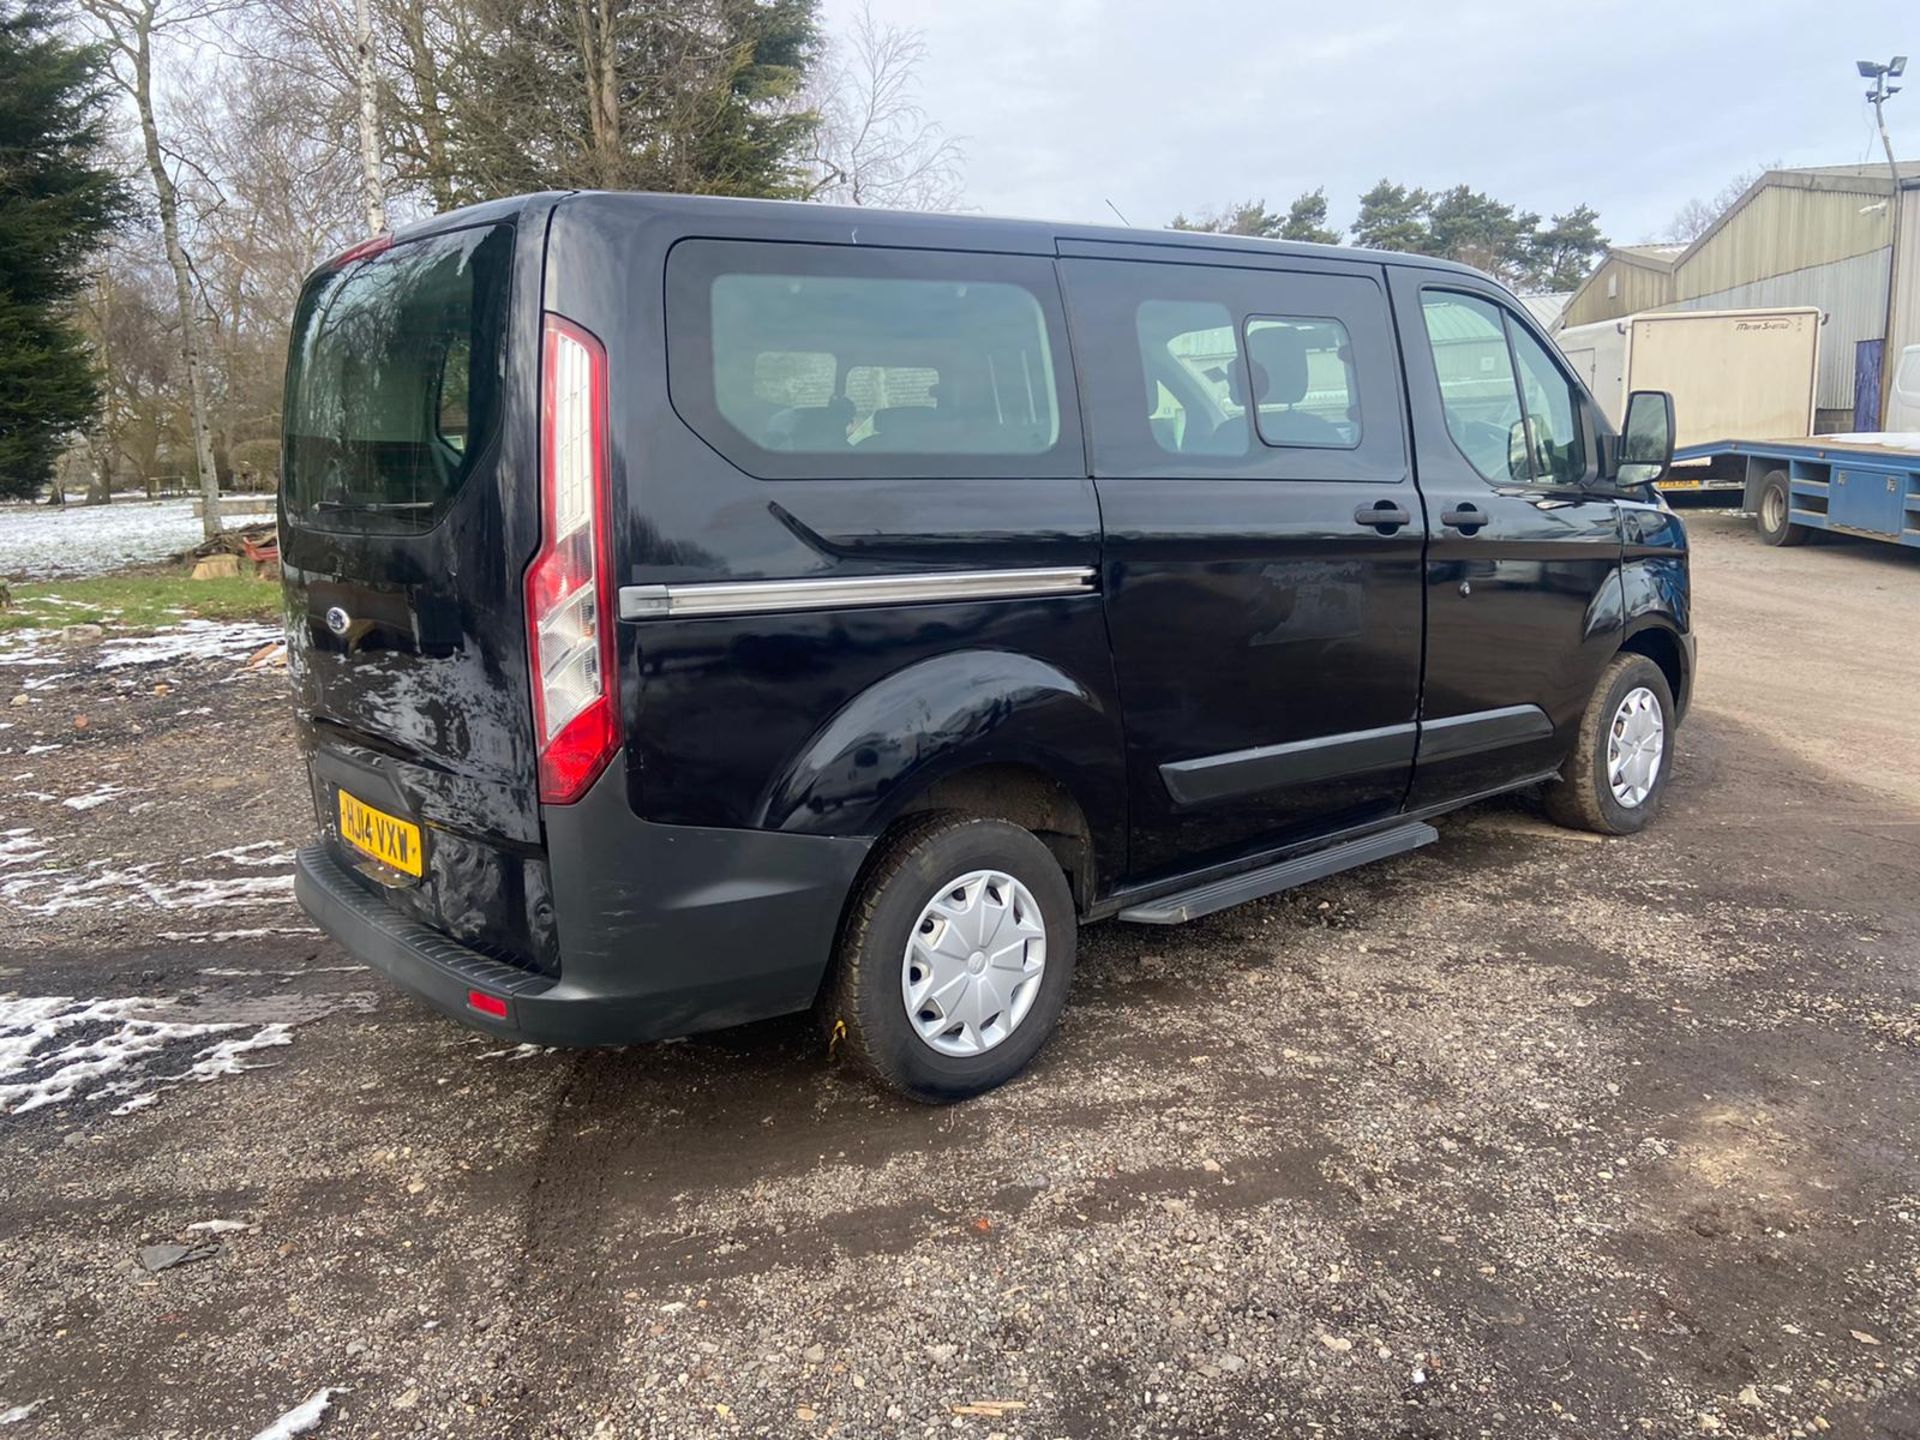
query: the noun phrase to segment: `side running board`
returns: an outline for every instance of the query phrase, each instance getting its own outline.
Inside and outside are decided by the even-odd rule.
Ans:
[[[1341,871],[1415,849],[1438,839],[1438,832],[1427,823],[1413,822],[1126,908],[1116,917],[1123,922],[1160,925],[1178,924],[1325,877]]]

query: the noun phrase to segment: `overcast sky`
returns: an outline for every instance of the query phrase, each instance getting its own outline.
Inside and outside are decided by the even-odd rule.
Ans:
[[[928,47],[921,94],[929,113],[966,142],[966,205],[984,213],[1110,222],[1109,200],[1139,227],[1262,195],[1278,209],[1302,190],[1325,186],[1336,226],[1352,220],[1357,195],[1383,176],[1432,189],[1463,182],[1542,215],[1590,202],[1614,241],[1651,239],[1690,196],[1710,197],[1731,177],[1760,163],[1838,164],[1880,159],[1855,59],[1920,51],[1920,0],[1601,0],[1577,6],[1540,0],[1072,0],[872,0],[876,19],[923,30]],[[1920,159],[1920,63],[1913,90],[1886,106],[1897,155]],[[825,0],[828,26],[842,32],[861,0]]]

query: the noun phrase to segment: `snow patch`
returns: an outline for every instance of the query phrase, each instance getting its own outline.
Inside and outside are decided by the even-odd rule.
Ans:
[[[20,913],[43,918],[78,909],[117,909],[145,903],[164,911],[201,910],[274,905],[292,900],[294,883],[292,875],[166,880],[151,876],[152,862],[85,875],[73,871],[50,868],[9,874],[0,879],[0,900]]]
[[[42,505],[0,507],[0,577],[51,579],[101,574],[129,566],[159,562],[199,544],[204,532],[191,500],[146,501],[120,500],[103,506],[55,508]],[[261,496],[258,515],[222,516],[228,528],[272,521],[273,497]]]
[[[317,935],[322,932],[315,926],[286,926],[282,927],[258,927],[205,931],[160,931],[155,936],[157,940],[193,944],[222,943],[239,940],[255,940],[278,935]],[[222,971],[206,970],[201,973],[256,974],[260,971]]]
[[[109,782],[98,782],[91,791],[65,798],[61,804],[76,811],[85,812],[127,793],[123,787]]]
[[[252,1052],[292,1044],[291,1023],[241,1020],[183,1022],[169,1018],[173,1001],[141,997],[80,999],[68,996],[0,997],[0,1114],[24,1114],[43,1107],[73,1102],[119,1099],[113,1114],[125,1114],[156,1102],[158,1091],[185,1083],[201,1083],[256,1067],[243,1062]],[[164,1068],[167,1051],[202,1040],[183,1069]]]
[[[15,1405],[0,1412],[0,1425],[10,1425],[19,1423],[29,1418],[46,1402],[43,1398],[27,1404]]]
[[[554,1047],[547,1047],[529,1043],[522,1043],[515,1046],[486,1051],[474,1058],[482,1060],[504,1059],[510,1061],[518,1061],[554,1053]]]
[[[301,1404],[279,1416],[274,1422],[254,1436],[252,1440],[290,1440],[315,1428],[329,1407],[333,1395],[345,1392],[341,1387],[326,1387],[316,1392]]]
[[[129,666],[144,666],[192,660],[243,660],[267,644],[285,639],[283,626],[259,622],[189,619],[148,636],[110,639],[102,643],[95,668],[103,670]]]
[[[33,862],[45,856],[48,852],[46,845],[37,838],[31,829],[18,828],[0,832],[0,870]]]
[[[224,860],[243,866],[278,866],[292,864],[295,853],[280,842],[268,840],[213,852],[202,858]]]

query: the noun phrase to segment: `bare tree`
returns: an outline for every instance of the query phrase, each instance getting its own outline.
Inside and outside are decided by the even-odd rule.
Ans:
[[[1770,170],[1779,168],[1781,162],[1776,161],[1751,168],[1734,177],[1710,200],[1695,197],[1684,204],[1661,234],[1661,239],[1668,243],[1689,245],[1707,230],[1744,195],[1747,190]]]
[[[173,276],[180,323],[181,350],[190,401],[195,456],[204,512],[203,531],[210,540],[221,532],[218,476],[211,443],[198,316],[190,262],[181,237],[178,194],[159,135],[154,102],[154,37],[209,19],[227,6],[216,0],[191,0],[171,5],[162,0],[81,0],[112,52],[114,81],[132,99],[138,115],[146,167],[152,181],[165,251]]]
[[[807,95],[819,115],[812,162],[816,177],[809,198],[839,203],[931,210],[954,209],[962,194],[963,146],[927,115],[917,98],[920,68],[927,53],[921,32],[876,22],[869,7],[863,6],[846,41],[836,43]]]

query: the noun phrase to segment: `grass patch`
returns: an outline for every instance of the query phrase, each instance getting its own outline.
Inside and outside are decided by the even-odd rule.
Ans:
[[[162,629],[187,618],[272,621],[281,615],[281,592],[279,584],[241,576],[194,581],[181,573],[122,575],[13,584],[11,608],[0,609],[0,632],[27,629],[55,629],[68,625],[98,623],[117,631],[140,632]]]

